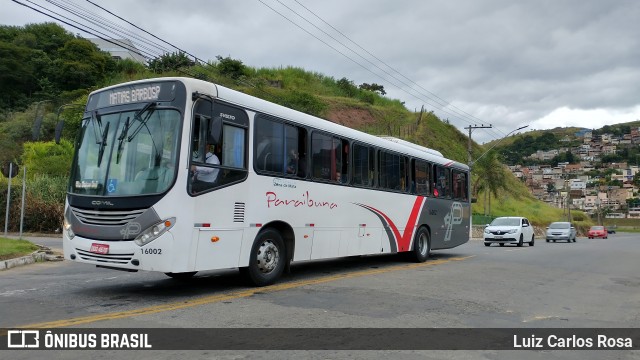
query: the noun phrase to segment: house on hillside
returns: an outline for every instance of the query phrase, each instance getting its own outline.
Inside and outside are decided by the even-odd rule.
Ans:
[[[94,38],[90,38],[86,40],[88,40],[95,44],[101,50],[107,52],[111,54],[112,58],[119,60],[124,59],[130,59],[145,65],[146,60],[143,56],[139,54],[140,52],[134,44],[130,40],[126,39],[112,39],[113,43],[102,39]]]

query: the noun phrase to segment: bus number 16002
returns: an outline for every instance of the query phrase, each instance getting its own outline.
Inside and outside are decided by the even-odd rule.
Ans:
[[[149,248],[145,249],[140,249],[142,254],[148,255],[149,254],[154,255],[158,255],[162,254],[162,249],[152,248]]]

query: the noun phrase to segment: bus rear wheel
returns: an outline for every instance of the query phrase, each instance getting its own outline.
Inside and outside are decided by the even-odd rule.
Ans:
[[[430,237],[429,233],[426,228],[420,227],[417,232],[414,239],[414,243],[413,250],[411,253],[411,259],[416,262],[424,262],[428,259],[430,251]]]
[[[250,259],[248,267],[240,269],[251,283],[257,286],[265,286],[274,283],[281,275],[284,269],[286,262],[286,253],[283,239],[279,232],[274,229],[268,229],[259,233],[253,244],[250,255]]]

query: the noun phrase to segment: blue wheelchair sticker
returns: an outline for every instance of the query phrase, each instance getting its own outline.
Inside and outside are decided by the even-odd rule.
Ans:
[[[107,186],[107,193],[111,194],[112,193],[116,192],[117,188],[118,179],[108,179]]]

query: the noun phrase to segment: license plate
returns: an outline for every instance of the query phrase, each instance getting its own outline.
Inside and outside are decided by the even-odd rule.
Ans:
[[[501,235],[497,235],[496,234],[495,239],[501,239],[504,237]]]
[[[93,243],[89,251],[93,253],[102,254],[108,254],[109,250],[109,245],[105,244]]]

